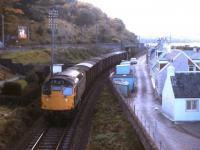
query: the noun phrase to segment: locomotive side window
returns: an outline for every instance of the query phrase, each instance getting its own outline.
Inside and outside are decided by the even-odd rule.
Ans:
[[[50,95],[51,93],[50,87],[50,83],[49,82],[45,82],[47,83],[44,83],[42,89],[42,93],[45,95]]]

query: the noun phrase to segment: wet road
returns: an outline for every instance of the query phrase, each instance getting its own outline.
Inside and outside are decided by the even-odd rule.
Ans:
[[[136,113],[140,120],[146,128],[146,129],[150,134],[156,142],[156,145],[163,150],[200,150],[200,122],[196,123],[176,123],[176,124],[166,118],[161,112],[161,105],[158,101],[154,95],[154,91],[152,85],[149,74],[148,75],[147,66],[145,60],[145,56],[143,56],[138,59],[138,63],[136,66],[137,88],[137,92],[136,97],[132,98],[130,103],[132,110],[135,106]],[[194,132],[197,131],[196,133]]]

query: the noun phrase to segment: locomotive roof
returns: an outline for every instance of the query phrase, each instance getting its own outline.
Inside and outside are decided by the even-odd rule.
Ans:
[[[90,68],[94,65],[93,64],[85,62],[77,64],[77,66],[85,66],[89,68]]]
[[[102,57],[105,58],[109,57],[113,55],[124,53],[126,51],[116,51],[118,52],[114,52],[103,55]]]
[[[100,57],[93,57],[95,58],[91,58],[90,61],[95,61],[96,63],[102,60],[102,58]]]
[[[83,72],[82,72],[75,67],[70,67],[72,68],[69,68],[65,70],[64,71],[57,74],[52,78],[50,79],[62,79],[66,81],[68,81],[72,84],[74,84],[78,83],[78,82],[83,76],[84,75]]]
[[[76,65],[77,66],[85,66],[89,68],[91,68],[97,63],[90,61],[85,61]]]
[[[83,65],[79,65],[78,63],[77,67],[81,70],[85,71],[86,73],[89,69],[90,71],[90,67]]]
[[[81,72],[75,69],[76,68],[72,69],[74,68],[70,68],[66,70],[64,70],[64,71],[59,73],[58,75],[61,75],[73,77],[77,77]]]

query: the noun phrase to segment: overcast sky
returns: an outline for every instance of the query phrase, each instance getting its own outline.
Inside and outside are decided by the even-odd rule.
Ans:
[[[172,35],[189,37],[200,38],[200,0],[122,0],[124,1],[116,0],[79,0],[81,1],[88,2],[98,7],[103,11],[110,17],[115,18],[119,18],[123,20],[127,28],[131,31],[142,37],[151,36],[167,36]]]

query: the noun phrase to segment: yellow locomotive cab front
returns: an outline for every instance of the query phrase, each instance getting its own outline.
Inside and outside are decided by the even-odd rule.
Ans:
[[[54,86],[53,86],[51,86],[50,90],[49,88],[47,89],[51,91],[45,92],[43,92],[41,99],[41,107],[43,110],[56,111],[69,111],[73,109],[74,109],[75,105],[74,103],[75,101],[75,97],[76,93],[73,87]],[[49,94],[46,94],[47,93]]]
[[[57,92],[52,92],[51,95],[47,96],[49,95],[42,95],[42,109],[49,110],[55,110],[62,111],[74,109],[74,95],[70,96],[65,96],[60,92],[59,92],[55,91]]]

